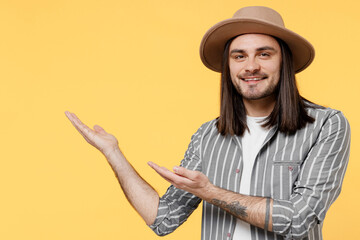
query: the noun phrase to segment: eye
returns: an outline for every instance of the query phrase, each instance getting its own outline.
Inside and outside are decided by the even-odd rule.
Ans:
[[[271,56],[271,54],[266,52],[263,52],[258,55],[261,57],[265,57],[266,58]]]
[[[233,55],[233,58],[236,60],[241,60],[245,58],[245,56],[241,54],[235,54],[237,55]]]

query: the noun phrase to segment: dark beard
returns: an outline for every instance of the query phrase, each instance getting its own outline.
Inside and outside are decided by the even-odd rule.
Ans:
[[[239,86],[236,86],[236,89],[239,94],[245,99],[250,100],[258,100],[264,98],[265,98],[274,94],[276,90],[277,86],[278,85],[270,85],[264,92],[260,93],[254,92],[256,93],[251,93],[251,88],[256,88],[256,86],[254,86],[250,87],[250,91],[249,91],[246,93],[243,92]]]

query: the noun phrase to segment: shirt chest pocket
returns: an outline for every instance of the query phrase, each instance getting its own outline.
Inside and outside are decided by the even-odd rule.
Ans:
[[[285,199],[289,199],[290,195],[292,194],[294,185],[300,173],[301,161],[297,160],[272,160],[271,182],[272,182],[271,186],[274,190],[272,195],[276,198]]]

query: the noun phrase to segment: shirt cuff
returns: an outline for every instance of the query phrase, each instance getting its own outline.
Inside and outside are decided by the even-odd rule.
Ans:
[[[272,218],[273,228],[272,228],[274,233],[279,234],[285,236],[285,240],[286,238],[291,236],[290,226],[291,226],[294,213],[294,209],[293,204],[291,201],[285,200],[273,200],[273,207]]]
[[[148,226],[158,235],[164,235],[163,232],[167,230],[164,229],[160,229],[161,227],[159,226],[168,215],[170,213],[169,208],[169,207],[166,201],[162,199],[160,199],[159,202],[158,210],[156,218],[153,224]]]

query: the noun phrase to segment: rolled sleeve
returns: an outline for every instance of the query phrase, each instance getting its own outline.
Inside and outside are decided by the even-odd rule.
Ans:
[[[273,231],[278,234],[282,235],[287,239],[300,239],[306,237],[310,229],[324,220],[326,212],[339,195],[349,158],[350,144],[350,127],[346,119],[341,112],[336,111],[335,113],[331,114],[323,124],[321,131],[302,165],[299,177],[295,183],[292,194],[289,200],[273,199],[273,210],[272,215],[273,227]]]
[[[197,207],[201,201],[201,199],[192,194],[181,189],[179,189],[171,185],[167,190],[165,194],[161,197],[159,203],[157,216],[153,224],[149,226],[157,235],[162,236],[166,235],[172,232],[176,229],[183,223],[184,223],[191,214]],[[200,127],[196,133],[191,137],[191,141],[180,165],[188,169],[192,170],[201,171],[200,151],[201,133],[202,127]]]

